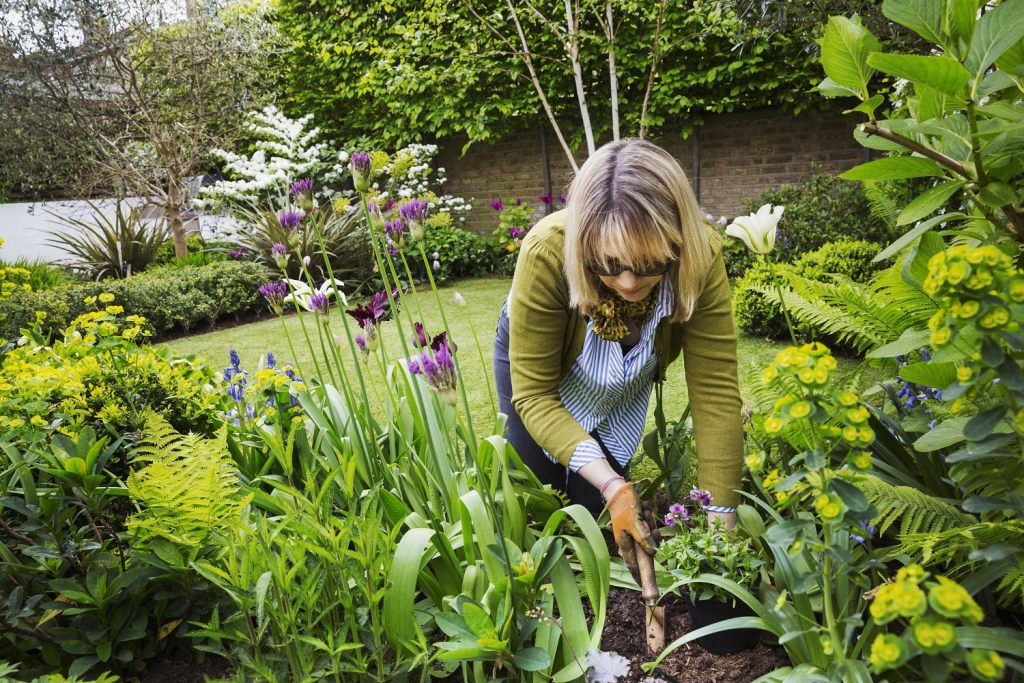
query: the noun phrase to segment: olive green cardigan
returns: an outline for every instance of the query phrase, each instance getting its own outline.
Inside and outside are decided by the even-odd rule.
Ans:
[[[592,438],[567,411],[560,398],[559,387],[583,349],[588,319],[569,306],[568,286],[563,272],[564,210],[540,220],[523,241],[508,301],[510,330],[509,353],[513,405],[534,440],[566,466],[579,443]],[[720,249],[717,245],[715,259],[692,317],[684,323],[661,322],[654,335],[659,378],[664,378],[664,369],[682,353],[698,457],[698,485],[710,491],[717,506],[737,506],[742,466],[741,400],[737,381],[736,336],[732,313],[730,289]]]

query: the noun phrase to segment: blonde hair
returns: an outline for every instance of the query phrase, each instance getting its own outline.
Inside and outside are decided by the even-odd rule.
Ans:
[[[587,316],[598,303],[600,279],[586,268],[588,264],[607,266],[609,250],[618,255],[625,265],[640,269],[654,261],[672,260],[665,277],[673,284],[676,304],[671,319],[677,322],[688,320],[694,311],[712,263],[714,231],[709,230],[684,172],[672,156],[652,143],[638,139],[626,139],[605,144],[584,163],[571,184],[568,193],[564,254],[564,266],[571,304]]]

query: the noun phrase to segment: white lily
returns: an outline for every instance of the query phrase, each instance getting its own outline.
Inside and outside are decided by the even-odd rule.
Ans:
[[[337,293],[343,305],[348,306],[347,298],[340,288],[345,283],[328,278],[316,289],[311,288],[306,282],[300,280],[286,279],[291,293],[284,298],[283,302],[294,302],[307,311],[313,311],[310,301],[314,295],[321,294],[329,297]]]
[[[757,254],[767,254],[771,252],[775,243],[778,223],[784,213],[784,206],[780,205],[773,208],[771,204],[765,204],[759,208],[757,212],[745,216],[737,217],[726,229],[726,234],[742,240],[749,250]]]

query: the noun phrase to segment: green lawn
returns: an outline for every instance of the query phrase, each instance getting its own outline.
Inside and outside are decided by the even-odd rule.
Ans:
[[[488,388],[493,382],[491,371],[493,337],[498,313],[510,286],[510,279],[464,279],[453,285],[443,287],[440,292],[451,327],[452,338],[458,343],[462,380],[467,388],[474,424],[485,429],[494,423]],[[276,318],[215,332],[178,339],[167,343],[175,352],[197,355],[215,369],[227,366],[229,349],[234,348],[241,357],[243,367],[254,371],[262,354],[272,350],[279,360],[294,360],[306,377],[314,376],[314,362],[323,363],[324,357],[316,337],[312,338],[318,351],[315,357],[310,352],[303,333],[303,321],[310,335],[315,335],[311,314],[286,316],[284,324]],[[740,387],[745,400],[750,400],[752,385],[783,344],[742,336],[738,345]],[[687,400],[681,362],[670,369],[665,389],[666,414],[670,420],[680,414]],[[429,291],[418,291],[409,305],[415,319],[425,321],[428,332],[435,334],[442,329],[435,298]],[[331,309],[330,320],[336,341],[341,339],[340,354],[349,376],[353,378],[351,355],[337,309]],[[403,351],[392,321],[383,325],[382,336],[391,358],[400,357]],[[370,400],[379,405],[380,386],[383,376],[377,364],[372,362],[365,367],[370,385]],[[841,376],[849,377],[859,371],[858,363],[840,359]],[[467,303],[463,309],[455,305],[451,296],[456,290],[463,295]],[[473,329],[479,337],[483,359],[482,364],[473,338]],[[409,332],[408,317],[403,313],[402,325]],[[289,337],[294,346],[294,354],[289,347]],[[350,327],[359,330],[349,317]]]

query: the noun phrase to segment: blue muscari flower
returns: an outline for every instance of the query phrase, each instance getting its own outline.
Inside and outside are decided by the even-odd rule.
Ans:
[[[266,368],[275,368],[276,364],[276,359],[273,353],[268,351],[266,355]]]
[[[294,381],[295,379],[295,371],[290,366],[284,373],[289,379]]]
[[[252,405],[248,405],[247,408],[247,413],[250,418],[254,418],[255,416],[255,407]]]
[[[875,534],[877,530],[876,526],[865,521],[861,521],[860,524],[861,528],[865,530],[866,534],[865,536],[860,536],[853,533],[850,534],[851,539],[862,545],[865,543],[866,538],[872,538]]]
[[[275,398],[272,396],[267,399],[267,405],[271,407],[275,406]]]
[[[229,359],[231,364],[236,371],[240,369],[240,358],[237,352],[234,348],[231,348],[229,352]]]
[[[299,402],[297,396],[293,394],[289,394],[290,401],[290,405],[294,407],[294,406],[298,405]]]
[[[225,382],[230,382],[236,373],[235,368],[231,367],[224,368],[223,377]]]
[[[238,426],[240,426],[240,422],[239,418],[235,418],[233,422],[233,425],[237,427]]]
[[[931,355],[929,350],[925,348],[919,349],[919,354],[922,361],[927,361],[931,360]]]
[[[933,419],[928,423],[928,427],[929,429],[933,429],[935,428],[937,424],[937,420]]]

